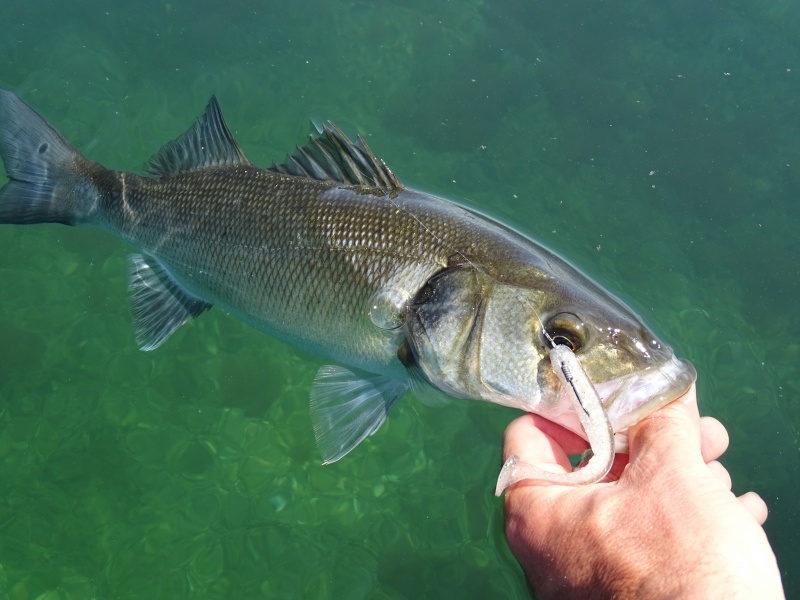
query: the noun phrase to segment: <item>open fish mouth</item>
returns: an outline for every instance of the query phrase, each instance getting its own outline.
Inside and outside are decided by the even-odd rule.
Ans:
[[[601,401],[614,433],[616,453],[627,453],[628,449],[626,429],[687,392],[696,379],[696,370],[689,361],[677,358],[671,353],[659,366],[651,367],[607,381],[592,384]],[[554,421],[587,440],[587,435],[575,411],[561,413]],[[571,405],[570,391],[564,386],[560,386],[558,405]]]
[[[696,380],[696,370],[689,361],[673,357],[658,367],[654,367],[595,385],[596,390],[601,398],[615,432],[620,432],[684,394]]]

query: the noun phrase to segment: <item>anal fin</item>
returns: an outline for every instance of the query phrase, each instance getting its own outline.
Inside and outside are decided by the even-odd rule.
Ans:
[[[148,351],[159,347],[182,325],[211,307],[212,305],[184,290],[180,285],[156,259],[138,254],[134,254],[129,257],[129,285],[131,314],[134,322],[136,341],[141,350]]]
[[[389,410],[408,388],[408,384],[404,381],[393,379],[380,375],[340,366],[327,365],[320,368],[313,383],[310,399],[311,416],[317,444],[323,458],[323,465],[335,462],[351,451],[364,439],[378,430],[385,420]]]

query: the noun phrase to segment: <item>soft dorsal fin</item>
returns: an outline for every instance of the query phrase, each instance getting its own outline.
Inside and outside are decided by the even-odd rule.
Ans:
[[[358,135],[355,143],[350,141],[343,132],[329,120],[317,136],[311,135],[308,143],[303,147],[297,146],[296,151],[281,164],[273,163],[270,169],[275,172],[325,181],[333,181],[347,184],[377,188],[387,191],[398,191],[403,189],[403,185],[382,159],[375,156],[362,137]]]
[[[212,95],[203,115],[182,135],[164,145],[148,162],[145,167],[147,174],[157,177],[183,172],[192,171],[215,166],[251,165],[226,125],[216,97]]]

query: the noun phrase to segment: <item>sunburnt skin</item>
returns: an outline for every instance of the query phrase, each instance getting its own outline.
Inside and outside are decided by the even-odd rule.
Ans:
[[[296,346],[341,363],[321,368],[311,388],[312,421],[324,462],[338,460],[381,426],[390,408],[410,386],[422,399],[443,395],[489,401],[537,413],[582,435],[579,416],[551,367],[548,337],[570,347],[599,393],[615,433],[683,393],[695,378],[694,369],[655,337],[628,308],[553,253],[502,224],[442,198],[408,189],[359,137],[354,144],[331,124],[281,164],[263,170],[251,164],[231,135],[214,98],[196,124],[150,159],[146,176],[111,170],[88,160],[12,92],[0,91],[0,152],[10,181],[0,191],[0,223],[27,224],[50,222],[100,227],[141,250],[129,260],[131,301],[137,342],[144,351],[157,348],[181,325],[216,304],[259,329]]]

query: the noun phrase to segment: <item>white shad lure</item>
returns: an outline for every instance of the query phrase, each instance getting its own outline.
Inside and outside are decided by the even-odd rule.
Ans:
[[[593,455],[584,466],[570,473],[556,473],[522,462],[517,455],[512,455],[505,463],[499,475],[495,492],[495,496],[500,496],[507,487],[525,479],[540,480],[569,485],[581,485],[597,482],[610,471],[615,454],[614,437],[612,426],[598,394],[574,353],[565,345],[554,345],[550,352],[552,367],[564,388],[571,396],[577,413],[592,450]]]

